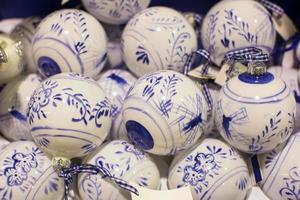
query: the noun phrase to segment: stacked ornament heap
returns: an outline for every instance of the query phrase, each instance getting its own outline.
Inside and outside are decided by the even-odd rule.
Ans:
[[[276,32],[272,16],[276,12],[270,12],[270,2],[265,1],[261,3],[250,0],[221,1],[211,8],[201,22],[197,14],[183,14],[173,9],[165,7],[149,7],[150,0],[123,1],[82,0],[84,7],[89,13],[75,9],[64,9],[53,12],[40,21],[38,17],[28,18],[16,27],[10,35],[0,34],[0,130],[3,136],[0,140],[0,199],[119,199],[130,199],[130,195],[138,195],[140,186],[155,190],[161,189],[161,177],[167,178],[168,188],[173,189],[188,186],[194,199],[245,199],[252,186],[258,184],[270,199],[300,199],[300,161],[293,159],[293,155],[299,153],[298,134],[293,131],[298,118],[298,79],[294,72],[289,72],[283,68],[271,68],[268,73],[269,55],[274,51]],[[200,54],[200,67],[192,69]],[[249,157],[257,162],[252,166],[247,163]],[[204,49],[198,49],[198,43],[202,43]],[[257,171],[261,173],[261,179],[257,179]],[[168,162],[166,156],[172,157],[172,161]],[[166,162],[169,169],[162,169]],[[256,174],[255,181],[250,177]],[[123,31],[120,24],[125,24]],[[216,77],[208,74],[217,73]],[[219,81],[223,75],[224,82]]]

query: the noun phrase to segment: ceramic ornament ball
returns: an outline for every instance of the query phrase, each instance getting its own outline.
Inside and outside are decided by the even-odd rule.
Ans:
[[[126,97],[123,106],[123,118],[127,131],[129,139],[137,146],[151,153],[160,155],[175,154],[180,151],[191,147],[203,133],[207,122],[207,104],[201,90],[191,79],[180,73],[169,70],[163,70],[148,74],[138,79]]]
[[[111,118],[111,105],[104,92],[97,82],[83,75],[72,73],[63,73],[51,77],[42,82],[39,88],[36,89],[29,102],[27,115],[31,130],[32,136],[37,144],[46,152],[55,157],[60,157],[68,159],[75,157],[81,157],[86,155],[91,152],[103,142],[110,130],[112,121]]]
[[[36,30],[37,27],[41,20],[41,18],[39,17],[29,17],[24,20],[19,24],[15,27],[11,34],[12,38],[13,38],[18,41],[21,41],[24,49],[24,71],[29,72],[36,73],[37,71],[37,67],[34,62],[32,52],[32,39]]]
[[[4,149],[10,142],[4,138],[0,135],[0,151]]]
[[[1,85],[8,82],[19,75],[23,70],[23,55],[24,57],[22,43],[14,40],[10,37],[8,35],[2,34],[0,32],[0,85]]]
[[[4,88],[0,93],[0,132],[7,138],[12,141],[25,140],[32,140],[32,136],[31,136],[29,124],[27,122],[26,110],[31,96],[36,88],[39,87],[41,81],[40,77],[36,74],[31,74],[27,75],[21,75],[16,78],[7,84]]]
[[[160,176],[158,168],[150,157],[146,153],[127,142],[120,140],[115,140],[104,144],[92,154],[85,158],[83,162],[101,167],[106,167],[113,176],[121,179],[129,183],[133,183],[146,188],[157,190],[160,184]],[[78,188],[81,199],[88,199],[95,200],[99,199],[108,200],[124,200],[131,199],[129,193],[117,187],[108,180],[102,178],[101,174],[80,174],[78,178]]]
[[[107,46],[106,35],[102,26],[95,18],[86,12],[74,9],[62,9],[64,10],[59,10],[51,14],[44,18],[38,27],[33,39],[32,45],[33,56],[35,63],[38,67],[39,72],[44,76],[47,77],[63,72],[75,72],[87,75],[87,76],[92,77],[96,76],[103,68],[107,58]]]
[[[4,148],[0,153],[0,199],[4,200],[7,199],[11,200],[18,199],[34,200],[39,199],[47,200],[62,199],[64,192],[64,182],[62,178],[60,178],[52,166],[51,161],[34,142],[28,141],[20,141],[11,143]]]
[[[232,147],[225,143],[219,140],[210,138],[206,138],[192,148],[175,156],[169,169],[168,182],[169,189],[174,189],[189,186],[193,195],[193,199],[225,199],[244,200],[248,191],[252,185],[247,165],[240,154]]]
[[[183,15],[173,9],[165,7],[152,7],[142,11],[133,17],[127,24],[122,35],[122,52],[124,61],[128,67],[135,75],[139,77],[152,72],[165,69],[178,71],[183,73],[184,65],[188,55],[197,48],[197,39],[196,34],[193,28]]]
[[[128,72],[124,70],[116,69],[112,69],[114,70],[109,70],[103,73],[98,80],[98,84],[102,87],[105,92],[106,96],[108,97],[112,104],[112,111],[111,113],[113,122],[112,127],[110,133],[110,139],[127,139],[127,133],[123,122],[122,111],[123,103],[127,93],[131,87],[137,79],[133,75]]]
[[[206,15],[203,21],[201,33],[201,39],[204,49],[210,51],[211,59],[215,64],[220,65],[226,52],[247,47],[257,47],[268,53],[272,51],[275,45],[276,33],[271,16],[267,10],[258,2],[251,0],[236,0],[234,1],[228,0],[226,1],[221,1],[213,6]]]
[[[137,13],[146,8],[147,8],[150,3],[151,0],[121,0],[123,1],[115,0],[82,0],[83,5],[87,11],[97,18],[99,20],[106,23],[111,24],[122,24],[126,23],[129,19]]]
[[[285,82],[266,71],[265,66],[254,64],[248,67],[249,71],[241,74],[231,79],[225,84],[221,90],[217,104],[216,113],[216,122],[217,128],[222,136],[229,144],[242,151],[248,153],[264,153],[270,151],[287,140],[293,131],[296,113],[296,104],[294,96]]]

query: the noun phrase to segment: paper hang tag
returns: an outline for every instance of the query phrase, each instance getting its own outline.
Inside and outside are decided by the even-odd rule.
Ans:
[[[222,66],[220,71],[219,72],[216,76],[215,83],[221,86],[225,85],[226,82],[230,79],[242,73],[247,71],[247,66],[244,65],[238,62],[233,64],[232,69],[230,69],[231,67],[231,65],[225,62]]]
[[[196,79],[207,80],[213,80],[217,77],[216,76],[217,73],[216,73],[212,71],[210,73],[210,71],[206,74],[202,74],[203,65],[201,65],[197,67],[190,71],[189,71],[187,75],[191,77]],[[211,66],[207,66],[209,70],[210,68],[211,70]]]
[[[291,19],[284,13],[280,18],[272,17],[274,22],[275,28],[278,33],[283,39],[287,41],[289,39],[297,33],[298,31],[295,25]]]
[[[136,195],[131,193],[131,196],[132,200],[177,200],[193,200],[192,194],[190,188],[191,187],[184,187],[176,189],[168,190],[162,190],[164,191],[158,190],[153,190],[143,187],[141,187],[135,184],[130,184],[133,186],[138,190],[139,194],[139,196]]]

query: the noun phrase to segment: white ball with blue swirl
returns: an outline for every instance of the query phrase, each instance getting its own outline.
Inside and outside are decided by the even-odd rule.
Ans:
[[[112,109],[111,113],[113,122],[112,127],[110,133],[110,139],[127,139],[127,133],[122,118],[122,109],[123,103],[127,93],[131,87],[137,80],[133,75],[128,72],[124,70],[118,69],[110,70],[105,72],[99,77],[98,82],[105,92],[106,96],[110,99],[112,105]]]
[[[259,170],[261,170],[262,175],[263,179],[259,184],[262,189],[267,196],[271,199],[298,200],[300,196],[300,160],[295,158],[300,152],[299,148],[300,144],[300,134],[299,132],[292,135],[289,140],[286,144],[281,145],[272,151],[265,154],[258,155],[258,159],[260,166]]]
[[[47,77],[63,72],[74,72],[84,74],[91,77],[96,76],[103,68],[107,58],[107,44],[105,31],[100,23],[92,16],[84,11],[73,9],[63,9],[52,13],[42,20],[38,27],[33,39],[32,46],[33,56],[35,63],[38,67],[39,72],[44,76]]]
[[[137,13],[148,7],[148,4],[149,6],[151,0],[82,0],[83,5],[87,11],[97,18],[99,20],[106,23],[111,24],[123,24],[125,23]]]
[[[41,18],[36,16],[32,17],[27,18],[15,27],[11,34],[11,35],[15,40],[20,41],[21,41],[24,49],[24,70],[27,72],[37,73],[37,67],[34,62],[32,52],[32,39],[36,30],[37,27],[41,20]]]
[[[260,48],[269,53],[273,50],[275,43],[276,33],[271,16],[267,10],[258,2],[250,0],[229,0],[227,1],[221,1],[212,7],[206,15],[203,21],[201,32],[201,39],[204,48],[210,52],[211,59],[215,64],[220,65],[226,52],[251,46]]]
[[[123,58],[128,67],[135,75],[139,77],[152,72],[165,69],[178,71],[183,73],[184,65],[188,55],[197,48],[197,39],[196,34],[193,28],[183,15],[173,9],[165,7],[152,7],[142,11],[133,17],[127,24],[122,35],[122,48]]]
[[[105,167],[114,177],[119,178],[129,183],[133,183],[143,187],[156,190],[159,189],[160,183],[160,176],[159,171],[153,160],[145,153],[128,142],[120,140],[115,140],[108,143],[104,144],[94,153],[85,158],[83,162],[95,165],[99,167]],[[92,174],[81,174],[78,178],[78,188],[81,199],[85,199],[96,200],[100,199],[111,200],[125,200],[130,199],[130,193],[119,188],[108,179],[102,178],[101,174],[94,175]]]
[[[63,157],[69,159],[75,157],[79,157],[84,156],[91,152],[103,142],[110,130],[112,121],[111,116],[111,105],[104,92],[97,82],[92,79],[80,74],[70,73],[63,73],[51,77],[42,82],[39,88],[37,88],[31,97],[28,106],[27,118],[30,125],[32,136],[37,144],[46,152],[55,157]]]
[[[162,155],[175,154],[180,151],[191,147],[198,139],[203,134],[204,130],[207,126],[208,107],[201,90],[191,79],[180,73],[169,70],[163,70],[148,74],[138,79],[126,97],[123,106],[123,118],[128,134],[129,139],[137,146],[151,153]]]
[[[294,96],[285,82],[268,72],[266,72],[259,74],[252,74],[245,72],[233,78],[226,83],[221,90],[217,104],[216,113],[216,124],[220,133],[227,142],[243,152],[250,153],[262,153],[270,151],[287,140],[293,131],[296,113],[296,105]]]
[[[36,88],[40,85],[41,81],[40,77],[36,74],[31,74],[27,75],[23,75],[19,76],[12,81],[8,83],[0,93],[0,132],[7,138],[13,141],[24,140],[33,140],[32,136],[31,136],[29,124],[27,122],[27,118],[26,114],[27,106],[31,96]]]
[[[28,141],[20,141],[18,142],[9,143],[4,150],[0,151],[0,199],[15,200],[19,199],[30,200],[42,199],[45,200],[62,199],[64,192],[64,180],[58,176],[52,165],[51,161],[34,142]]]
[[[176,155],[169,169],[168,181],[169,189],[172,189],[189,186],[191,190],[194,199],[224,199],[245,200],[248,189],[250,189],[252,185],[247,165],[240,154],[236,150],[220,140],[209,138],[202,140],[202,141],[186,152]]]

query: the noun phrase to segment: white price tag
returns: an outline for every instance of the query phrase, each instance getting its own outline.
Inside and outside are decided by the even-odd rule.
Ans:
[[[164,191],[158,190],[153,190],[143,187],[141,187],[135,184],[131,184],[138,190],[139,194],[139,196],[135,195],[136,194],[131,194],[132,200],[177,200],[193,200],[191,192],[190,187],[184,187],[176,189],[168,190],[162,190]]]
[[[62,0],[61,3],[61,5],[63,5],[71,0]]]
[[[287,40],[297,33],[298,31],[295,25],[291,19],[285,14],[284,14],[279,18],[277,18],[273,17],[273,19],[275,26],[276,31],[279,33],[284,40]]]

